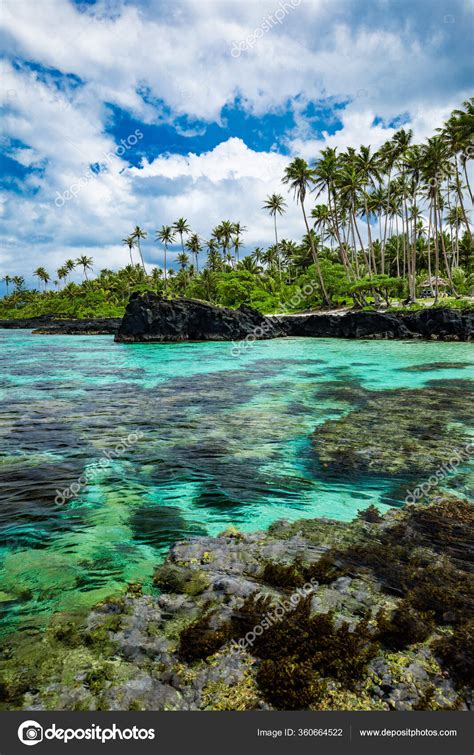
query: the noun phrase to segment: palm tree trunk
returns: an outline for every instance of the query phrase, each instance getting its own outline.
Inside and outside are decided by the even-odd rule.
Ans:
[[[142,267],[145,272],[145,267],[143,257],[142,255],[140,241],[138,237],[137,240],[137,244],[141,261]]]
[[[330,302],[325,286],[320,266],[318,257],[310,230],[304,206],[304,202],[301,200],[301,205],[305,224],[307,231],[308,236],[315,265],[318,275],[320,283],[322,294],[325,302],[329,307]]]
[[[431,239],[432,217],[432,207],[430,203],[429,218],[428,228],[427,249],[428,272],[428,276],[431,286],[431,248],[430,250],[431,243]]]
[[[467,160],[465,159],[463,163],[463,169],[468,189],[471,200],[471,202],[474,202],[474,196],[472,192],[468,175],[467,168]]]
[[[335,197],[333,195],[334,211],[334,228],[339,247],[339,251],[341,259],[349,275],[352,273],[353,275],[353,270],[350,270],[350,264],[348,259],[347,254],[341,242],[338,225],[339,225],[338,221],[337,206]],[[328,188],[328,206],[331,215],[331,188]]]
[[[435,245],[435,297],[434,304],[437,304],[439,297],[439,286],[438,282],[439,274],[439,246],[438,231],[437,208],[436,194],[435,192],[434,201],[434,213]]]
[[[449,261],[447,255],[445,242],[443,233],[441,212],[438,206],[438,218],[440,226],[440,232],[441,244],[447,275],[454,294],[457,298],[457,292],[456,292],[452,278],[450,266]]]
[[[374,250],[373,249],[371,229],[370,224],[370,220],[367,202],[367,198],[365,194],[364,199],[364,206],[366,217],[367,226],[368,234],[368,253],[369,257],[372,261],[373,269],[374,274],[377,274],[377,270]]]
[[[468,234],[472,241],[472,236],[469,223],[464,205],[460,180],[458,165],[457,161],[457,157],[455,154],[456,183],[456,187],[464,221],[465,223]]]
[[[167,287],[167,245],[165,242],[164,247],[165,247],[164,256],[164,272],[165,290]]]

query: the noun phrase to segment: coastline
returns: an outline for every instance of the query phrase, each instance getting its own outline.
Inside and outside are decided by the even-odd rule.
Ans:
[[[163,343],[211,341],[231,341],[245,343],[263,339],[289,337],[367,339],[472,341],[474,334],[474,310],[463,311],[444,307],[402,313],[374,311],[317,312],[297,314],[265,315],[247,306],[231,309],[184,297],[171,300],[167,300],[151,292],[132,295],[123,318],[85,318],[81,320],[55,318],[52,314],[33,318],[0,320],[0,329],[31,329],[34,335],[114,335],[115,341],[123,343]]]

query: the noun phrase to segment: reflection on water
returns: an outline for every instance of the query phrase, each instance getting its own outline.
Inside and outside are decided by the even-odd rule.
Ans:
[[[187,535],[216,534],[232,524],[246,531],[266,527],[276,519],[322,516],[348,520],[372,502],[383,510],[390,505],[402,505],[408,480],[358,475],[348,479],[319,467],[311,441],[311,434],[319,424],[355,409],[370,391],[420,388],[435,380],[449,391],[450,381],[474,377],[469,344],[288,339],[258,343],[239,358],[231,357],[231,344],[117,345],[108,337],[34,336],[24,331],[0,331],[1,376],[0,471],[0,616],[2,632],[38,626],[52,611],[78,609],[92,604],[132,580],[149,581],[155,565],[173,542]],[[89,472],[91,481],[66,503],[58,494]],[[470,469],[465,467],[445,484],[466,495]],[[138,430],[143,435],[113,456],[116,445]],[[112,458],[99,467],[106,454]],[[386,431],[381,417],[380,433]]]

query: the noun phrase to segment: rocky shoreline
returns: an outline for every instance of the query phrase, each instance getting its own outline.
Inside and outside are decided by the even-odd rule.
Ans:
[[[129,584],[127,594],[110,597],[81,622],[58,615],[44,634],[21,649],[7,646],[3,671],[2,695],[7,708],[34,710],[258,710],[287,709],[346,710],[472,710],[473,702],[471,684],[474,672],[473,543],[474,508],[468,501],[441,495],[425,505],[393,509],[383,516],[371,506],[350,523],[321,519],[274,523],[268,531],[246,534],[231,528],[217,537],[198,537],[176,543],[154,575],[155,594],[143,595],[141,584]]]
[[[424,338],[430,339],[470,341],[474,334],[474,311],[463,312],[459,310],[439,308],[399,314],[377,312],[355,311],[341,315],[325,314],[265,316],[247,306],[234,310],[214,306],[208,303],[186,298],[166,300],[157,294],[147,292],[132,295],[115,338],[119,342],[135,343],[139,342],[156,343],[190,341],[232,341],[236,342],[293,336],[337,338],[404,339]]]
[[[54,315],[42,315],[37,317],[0,320],[0,328],[7,329],[32,329],[34,334],[59,335],[111,335],[115,334],[121,322],[121,318],[92,318],[76,319],[58,318]]]
[[[237,309],[218,307],[202,301],[184,298],[168,300],[152,292],[132,294],[123,318],[95,318],[75,319],[61,318],[54,315],[42,315],[38,317],[0,320],[0,329],[32,329],[34,334],[87,335],[114,335],[117,342],[132,343],[169,343],[187,341],[234,341],[237,345],[241,342],[286,337],[313,337],[359,339],[417,339],[459,341],[471,341],[474,336],[474,310],[464,311],[445,308],[426,309],[411,313],[351,311],[338,315],[319,312],[315,314],[266,316],[244,305]]]

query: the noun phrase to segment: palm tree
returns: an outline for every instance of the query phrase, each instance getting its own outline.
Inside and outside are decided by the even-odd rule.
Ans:
[[[65,264],[57,269],[57,275],[59,283],[63,280],[67,278],[68,271],[67,270],[65,266]]]
[[[212,232],[213,237],[220,243],[222,243],[224,260],[229,262],[231,258],[229,250],[230,246],[230,242],[234,232],[235,224],[229,220],[225,220],[220,223]]]
[[[305,210],[304,201],[311,184],[314,180],[315,174],[314,170],[310,168],[307,162],[302,158],[297,157],[286,167],[282,183],[289,184],[294,193],[296,200],[301,206],[305,225],[310,241],[313,258],[320,282],[321,290],[324,302],[329,306],[330,303],[322,275],[318,256],[311,233]]]
[[[133,261],[132,250],[135,245],[135,240],[133,235],[130,235],[122,239],[122,243],[128,247],[129,249],[130,261],[132,266],[134,265]]]
[[[163,243],[165,248],[164,257],[164,272],[165,288],[167,285],[168,272],[167,269],[167,249],[168,245],[174,242],[175,237],[172,227],[163,225],[159,231],[156,231],[155,237],[156,241]]]
[[[9,276],[11,275],[6,274],[2,279],[6,286],[6,294],[8,297],[9,293],[9,286],[12,281],[12,278]]]
[[[138,249],[142,267],[145,272],[146,272],[145,266],[140,243],[140,239],[144,239],[147,237],[147,233],[137,225],[131,235],[131,239],[132,238],[136,244]]]
[[[282,216],[286,210],[285,209],[287,205],[282,195],[273,193],[273,194],[267,196],[262,209],[266,209],[274,220],[275,245],[277,250],[278,262],[280,269],[279,248],[277,226],[277,215]]]
[[[340,227],[342,218],[339,217],[339,210],[337,198],[337,182],[341,167],[341,161],[337,154],[336,148],[328,148],[321,150],[321,157],[314,164],[314,190],[317,191],[316,199],[324,189],[327,193],[328,199],[328,217],[332,222],[332,231],[337,241],[341,260],[350,275],[351,268],[344,244],[342,240]]]
[[[199,273],[198,256],[199,253],[202,249],[201,243],[198,235],[195,233],[190,236],[185,245],[186,249],[194,256],[196,264],[196,272]]]
[[[83,270],[83,274],[86,280],[88,281],[87,270],[92,270],[93,263],[93,259],[90,257],[85,256],[87,255],[82,255],[76,261],[78,266],[82,266]]]
[[[21,276],[15,275],[17,276],[13,276],[12,281],[15,287],[15,290],[18,292],[22,290],[25,281],[23,276]]]
[[[262,248],[260,247],[256,247],[254,251],[250,255],[251,259],[255,262],[256,265],[260,265],[264,260],[264,253]]]
[[[184,218],[179,218],[172,226],[173,230],[179,234],[181,243],[182,251],[184,253],[183,233],[189,234],[190,230],[190,226],[187,224],[187,220]]]
[[[76,266],[76,262],[71,259],[67,259],[64,265],[64,266],[67,272],[67,276],[69,277],[69,274],[74,270]]]
[[[189,258],[187,254],[184,252],[182,252],[177,255],[177,260],[180,265],[181,270],[185,270],[189,262]]]
[[[49,274],[47,272],[44,267],[39,267],[34,271],[33,275],[43,282],[44,286],[44,290],[46,290],[47,284],[49,282],[50,278]]]

